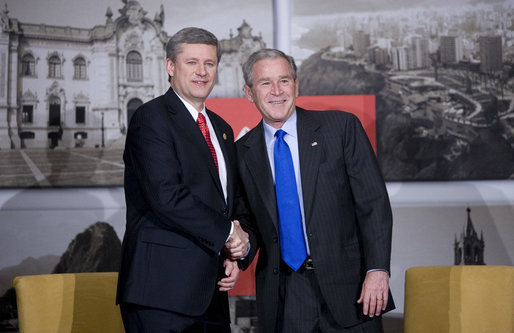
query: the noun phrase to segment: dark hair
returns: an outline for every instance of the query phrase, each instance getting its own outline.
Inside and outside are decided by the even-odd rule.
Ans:
[[[201,44],[214,45],[216,48],[217,58],[218,64],[221,57],[221,52],[218,40],[215,35],[208,31],[207,30],[195,27],[189,27],[180,30],[171,37],[170,38],[166,46],[166,57],[170,59],[174,62],[176,61],[177,54],[181,52],[181,48],[183,43],[194,44]]]
[[[284,58],[289,63],[292,76],[295,81],[297,77],[297,68],[293,58],[287,55],[283,52],[276,49],[265,48],[257,51],[250,55],[247,61],[243,65],[242,67],[244,79],[247,86],[252,87],[253,83],[253,67],[255,63],[261,60],[268,59]]]

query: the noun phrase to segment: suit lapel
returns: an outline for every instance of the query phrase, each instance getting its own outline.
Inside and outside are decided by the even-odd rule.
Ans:
[[[307,225],[310,220],[310,216],[315,198],[314,195],[318,177],[318,172],[322,154],[322,149],[324,144],[320,129],[320,124],[316,120],[309,116],[308,112],[298,107],[297,108],[297,120],[298,142],[301,175],[305,220]]]
[[[273,180],[268,156],[264,138],[264,131],[262,122],[260,122],[255,129],[250,132],[248,137],[244,144],[247,149],[245,153],[242,157],[250,173],[258,192],[262,198],[269,216],[278,231],[277,210]]]
[[[233,198],[234,192],[234,187],[233,180],[234,178],[233,173],[234,171],[232,167],[231,161],[235,160],[235,156],[232,155],[229,149],[227,149],[227,141],[228,137],[227,133],[223,132],[223,126],[217,122],[218,119],[214,116],[210,116],[213,112],[209,110],[205,111],[209,113],[209,118],[214,129],[214,135],[216,135],[219,144],[222,151],[225,162],[227,174],[227,203],[232,202],[231,198]],[[219,176],[216,170],[216,176],[219,181]],[[220,184],[220,190],[221,188],[221,182]]]
[[[204,155],[202,160],[207,161],[206,166],[213,181],[222,198],[224,196],[218,173],[208,146],[198,126],[183,103],[178,97],[174,91],[170,88],[166,94],[166,100],[168,104],[171,117],[175,119],[173,123],[180,124],[180,129],[183,134],[193,145],[195,150]]]

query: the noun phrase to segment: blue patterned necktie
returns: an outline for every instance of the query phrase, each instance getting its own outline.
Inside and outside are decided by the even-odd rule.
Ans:
[[[303,234],[302,221],[294,169],[292,157],[289,147],[284,139],[286,132],[280,129],[275,132],[276,140],[274,146],[275,184],[276,197],[278,210],[280,244],[282,260],[295,271],[301,266],[307,257],[305,241]]]

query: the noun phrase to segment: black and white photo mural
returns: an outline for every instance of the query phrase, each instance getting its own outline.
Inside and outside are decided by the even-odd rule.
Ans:
[[[52,1],[4,0],[0,6],[0,187],[37,187],[116,186],[122,185],[123,166],[122,153],[128,124],[135,109],[143,103],[164,93],[169,86],[165,69],[165,48],[168,38],[183,27],[196,26],[212,31],[220,41],[222,55],[218,69],[218,79],[210,97],[243,97],[242,63],[253,51],[273,44],[271,2],[237,1],[233,0],[217,3],[194,0],[184,3],[180,1],[128,1],[117,0],[85,2],[56,0]]]

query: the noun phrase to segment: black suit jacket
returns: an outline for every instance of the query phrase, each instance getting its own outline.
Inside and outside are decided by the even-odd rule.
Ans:
[[[208,110],[208,115],[215,130],[227,166],[227,201],[225,201],[220,181],[212,156],[199,128],[182,102],[170,87],[167,93],[144,104],[135,112],[129,126],[124,154],[125,169],[126,227],[122,248],[123,252],[118,284],[117,303],[126,302],[173,311],[188,315],[200,315],[205,312],[216,289],[224,258],[223,246],[230,232],[236,189],[235,176],[237,172],[234,138],[231,127],[220,117]]]
[[[315,267],[315,274],[326,302],[335,319],[343,326],[351,326],[363,321],[362,306],[356,304],[366,272],[371,269],[384,269],[390,272],[390,262],[392,223],[392,214],[385,184],[378,167],[374,152],[360,123],[354,115],[340,111],[307,111],[297,107],[297,123],[299,154],[306,227],[311,254]],[[273,181],[266,149],[262,122],[237,142],[239,172],[250,210],[255,219],[251,240],[251,252],[245,263],[249,262],[260,247],[259,258],[256,269],[257,308],[261,332],[273,332],[276,322],[279,297],[280,252],[277,211]],[[386,311],[395,308],[391,296]]]

